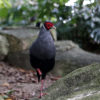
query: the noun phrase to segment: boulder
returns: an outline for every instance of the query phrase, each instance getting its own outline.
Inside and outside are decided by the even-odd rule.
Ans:
[[[9,53],[7,57],[7,61],[8,63],[17,67],[19,67],[30,70],[31,68],[32,70],[31,64],[30,66],[29,55],[29,51],[27,50],[23,51],[19,51],[11,53]]]
[[[0,31],[0,37],[1,35],[0,42],[0,48],[1,46],[0,51],[0,60],[4,60],[5,56],[8,60],[8,63],[10,60],[11,64],[13,63],[15,65],[19,65],[20,67],[19,63],[17,64],[15,63],[16,61],[13,62],[13,59],[12,58],[16,59],[16,55],[15,57],[12,56],[18,54],[20,57],[21,52],[23,52],[27,49],[29,48],[32,43],[36,38],[38,34],[39,29],[38,28],[22,27],[17,27],[11,28],[12,27],[8,28],[5,29],[1,30]],[[9,53],[8,51],[9,49]],[[8,59],[9,58],[11,59]]]
[[[58,41],[55,43],[57,51],[56,58],[56,64],[53,70],[52,71],[53,74],[56,75],[64,76],[65,75],[76,69],[84,66],[87,65],[98,62],[99,64],[100,62],[100,55],[93,54],[85,51],[78,47],[79,46],[71,41]],[[21,51],[16,52],[12,53],[9,53],[7,59],[7,60],[10,64],[18,66],[24,68],[22,67],[30,69],[31,67],[29,60],[29,50],[23,50]]]
[[[18,51],[22,51],[23,49],[22,45],[23,45],[22,41],[14,36],[12,35],[0,33],[1,38],[0,39],[1,49],[4,53],[5,51],[5,56],[8,56],[8,54],[17,52]],[[6,50],[5,48],[6,46]],[[1,52],[1,51],[0,50],[0,52]]]
[[[14,36],[9,34],[0,34],[3,36],[8,40],[9,47],[9,51],[8,54],[11,53],[23,50],[22,44],[23,45],[22,41]]]
[[[6,28],[2,30],[0,30],[0,33],[5,34],[11,35],[15,37],[20,40],[23,44],[22,43],[22,47],[25,51],[25,49],[29,48],[29,47],[34,40],[36,39],[39,32],[39,28],[35,28],[34,26],[34,28],[30,27],[10,27]]]
[[[43,92],[47,92],[49,94],[45,96],[40,100],[99,100],[100,98],[100,64],[95,64],[97,63],[81,68],[77,69],[76,70],[72,72],[60,79],[51,86],[46,90]],[[33,100],[38,100],[38,98],[32,98],[34,99],[30,99]]]
[[[9,49],[9,44],[7,38],[0,34],[0,60],[3,60],[8,53]]]
[[[56,56],[56,66],[55,66],[53,71],[52,73],[56,75],[60,75],[63,76],[78,68],[88,65],[89,65],[93,63],[100,63],[100,55],[95,54],[85,51],[82,49],[76,44],[71,41],[58,41],[56,44],[56,51],[57,49]]]

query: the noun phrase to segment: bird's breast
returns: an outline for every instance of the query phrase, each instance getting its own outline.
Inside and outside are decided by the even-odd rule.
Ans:
[[[50,59],[55,57],[56,52],[55,51],[55,47],[53,39],[49,31],[47,31],[43,29],[42,29],[39,34],[38,38],[36,40],[32,45],[30,49],[31,54],[38,58],[45,59]]]
[[[47,59],[54,58],[56,53],[55,51],[55,47],[53,41],[47,38],[47,39],[42,40],[41,38],[38,42],[38,40],[32,45],[31,50],[31,54],[32,54],[38,58],[45,59]]]

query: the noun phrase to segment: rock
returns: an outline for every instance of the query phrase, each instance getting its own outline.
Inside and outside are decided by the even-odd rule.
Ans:
[[[9,28],[2,30],[0,30],[0,35],[1,35],[7,39],[9,45],[8,49],[9,47],[9,52],[7,52],[7,56],[6,58],[8,59],[6,59],[9,63],[17,66],[17,64],[20,68],[20,66],[23,67],[24,65],[24,63],[25,63],[25,68],[27,65],[31,66],[29,64],[29,59],[27,55],[26,57],[26,54],[28,55],[27,50],[35,39],[37,38],[38,33],[39,29],[37,28],[19,27],[15,27],[13,28]],[[22,64],[22,59],[24,60],[26,59],[28,62],[28,64],[25,62],[23,63]],[[19,62],[19,58],[21,58],[20,60]],[[24,59],[25,56],[26,58]],[[25,52],[26,50],[26,53]]]
[[[48,93],[49,94],[45,96],[40,100],[99,100],[100,98],[100,64],[93,64],[82,68],[77,69],[74,71],[70,73],[64,77],[60,79],[51,86],[45,91],[43,91]],[[32,98],[34,99],[30,99],[33,100],[38,100],[38,98]]]
[[[24,50],[28,48],[29,48],[29,47],[34,40],[36,39],[39,32],[39,28],[23,27],[11,27],[9,28],[8,26],[8,28],[1,30],[0,29],[0,33],[5,34],[11,35],[15,37],[20,40],[23,44],[22,47]]]
[[[9,44],[7,38],[1,35],[0,36],[0,60],[3,60],[8,53],[9,49]]]
[[[2,56],[3,58],[1,59],[0,60],[4,60],[5,57],[9,55],[8,54],[14,53],[24,50],[23,48],[23,44],[22,41],[14,36],[13,35],[0,33],[0,47],[1,45],[0,51],[1,55],[3,55],[4,52],[4,57]]]
[[[56,75],[60,75],[63,76],[78,68],[94,63],[100,63],[100,55],[94,54],[83,50],[76,44],[71,41],[58,41],[56,44],[57,51],[56,58],[56,65],[52,73]]]
[[[32,69],[32,68],[29,61],[29,51],[27,50],[23,51],[19,51],[11,53],[9,53],[7,58],[7,62],[9,62],[9,64],[19,67],[26,69]]]
[[[6,34],[0,34],[4,36],[5,36],[8,41],[9,45],[9,52],[7,53],[12,53],[23,50],[22,44],[23,46],[23,44],[21,40],[12,35]]]
[[[79,48],[79,46],[71,41],[57,41],[56,43],[55,41],[56,51],[60,52],[64,52],[70,50],[74,48]]]

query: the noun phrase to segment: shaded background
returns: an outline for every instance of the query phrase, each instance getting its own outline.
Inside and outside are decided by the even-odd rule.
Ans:
[[[99,42],[100,44],[100,8],[99,4],[100,4],[99,0],[50,0],[52,1],[48,0],[0,0],[0,29],[1,29],[8,26],[23,26],[30,25],[33,27],[38,26],[36,27],[40,27],[40,23],[42,23],[45,21],[50,21],[54,22],[57,28],[58,38],[58,40],[71,40],[79,44],[80,47],[86,50],[97,53],[100,53],[99,51],[100,47]]]

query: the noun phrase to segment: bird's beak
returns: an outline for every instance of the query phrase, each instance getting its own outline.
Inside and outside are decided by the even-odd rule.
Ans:
[[[56,27],[54,25],[50,30],[50,32],[54,41],[58,40],[57,39]]]
[[[56,30],[56,27],[55,26],[51,27]]]

